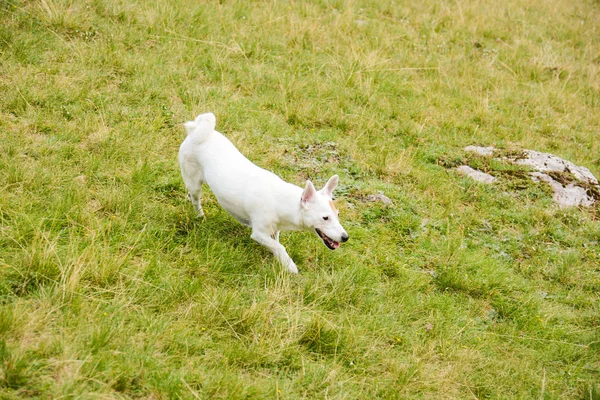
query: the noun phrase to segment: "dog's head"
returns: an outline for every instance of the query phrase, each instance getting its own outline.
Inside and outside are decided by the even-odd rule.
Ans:
[[[324,243],[329,249],[334,250],[340,246],[340,242],[346,242],[349,236],[341,225],[338,218],[339,211],[335,207],[332,200],[332,194],[339,181],[338,175],[334,175],[321,190],[317,191],[310,180],[307,181],[301,199],[301,208],[304,224],[306,228],[312,230],[322,239]]]

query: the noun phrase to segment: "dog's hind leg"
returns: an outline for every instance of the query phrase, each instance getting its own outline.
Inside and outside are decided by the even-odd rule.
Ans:
[[[192,203],[197,213],[198,217],[204,217],[205,215],[201,205],[201,200],[202,188],[200,183],[198,190],[194,191],[195,192],[190,191],[187,196],[188,198]]]
[[[181,160],[181,167],[182,175],[185,185],[188,190],[188,198],[192,203],[197,213],[198,217],[204,217],[204,213],[201,205],[202,185],[204,181],[204,177],[198,160],[194,156],[187,154]]]
[[[283,265],[292,273],[298,273],[298,269],[293,261],[289,256],[285,248],[276,240],[269,235],[253,227],[251,238],[260,244],[268,248],[281,263]]]
[[[276,231],[275,233],[270,236],[276,241],[279,242],[279,239],[280,231]]]

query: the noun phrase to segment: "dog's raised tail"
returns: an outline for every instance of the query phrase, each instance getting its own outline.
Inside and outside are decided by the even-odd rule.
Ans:
[[[195,120],[185,122],[184,125],[188,137],[191,137],[194,141],[198,142],[202,142],[208,135],[214,131],[216,124],[216,116],[211,112],[198,115]]]

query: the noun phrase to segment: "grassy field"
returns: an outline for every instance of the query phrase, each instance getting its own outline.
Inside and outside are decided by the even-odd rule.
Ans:
[[[553,205],[549,188],[504,173],[496,186],[478,185],[447,168],[465,158],[482,163],[462,150],[465,145],[493,145],[507,151],[526,148],[555,153],[600,175],[600,4],[597,0],[353,1],[242,1],[0,0],[0,398],[7,398],[228,398],[271,398],[600,399],[600,209],[560,209]],[[301,186],[308,177],[320,186],[335,172],[342,178],[335,201],[351,240],[333,253],[312,233],[283,233],[282,240],[301,272],[291,276],[220,207],[208,189],[204,201],[205,221],[196,219],[179,173],[176,151],[185,134],[181,123],[209,110],[217,114],[217,126],[254,162]],[[392,207],[367,199],[380,191],[393,200]],[[496,161],[490,168],[500,171],[511,168]]]

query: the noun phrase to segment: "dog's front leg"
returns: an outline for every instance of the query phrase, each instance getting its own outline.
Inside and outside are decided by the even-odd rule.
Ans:
[[[294,273],[298,273],[298,270],[295,264],[287,252],[283,245],[280,244],[277,240],[273,239],[270,235],[263,232],[253,227],[251,238],[260,244],[268,248],[274,255],[290,272]]]
[[[276,241],[279,242],[279,237],[280,231],[276,231],[273,235],[270,236]]]

